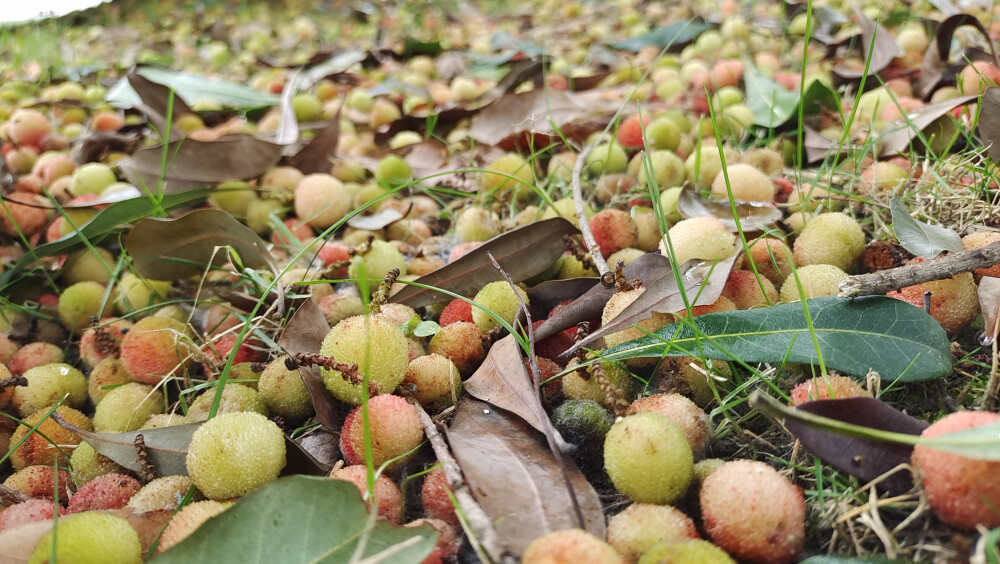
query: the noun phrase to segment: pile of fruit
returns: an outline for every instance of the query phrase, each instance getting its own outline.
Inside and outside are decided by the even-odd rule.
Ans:
[[[421,3],[382,7],[370,14],[333,7],[317,14],[291,0],[284,9],[205,2],[159,21],[133,2],[114,2],[81,16],[93,24],[59,30],[73,58],[54,62],[25,50],[56,23],[1,29],[0,50],[18,64],[0,68],[1,207],[0,444],[6,444],[0,534],[48,521],[24,550],[32,563],[89,554],[101,562],[132,562],[199,542],[198,528],[284,475],[302,471],[291,459],[308,455],[311,472],[354,483],[381,520],[436,530],[438,543],[422,562],[518,557],[527,562],[789,562],[820,553],[888,553],[884,538],[837,539],[838,513],[823,503],[821,476],[856,495],[862,485],[830,467],[803,468],[793,436],[745,406],[750,390],[766,386],[795,406],[819,399],[872,396],[861,375],[828,374],[822,364],[773,367],[687,356],[606,360],[601,353],[695,316],[836,296],[848,276],[924,261],[895,243],[887,207],[899,196],[924,219],[965,234],[952,254],[1000,242],[990,202],[997,190],[995,171],[980,142],[1000,132],[987,130],[985,88],[1000,82],[1000,70],[983,55],[931,86],[916,80],[941,36],[914,13],[938,24],[949,16],[927,1],[902,10],[892,2],[841,3],[721,2],[646,3],[623,0],[612,5],[546,1],[517,18],[463,3],[459,12]],[[585,476],[600,517],[492,544],[462,501],[488,505],[479,486],[445,471],[457,461],[428,446],[474,396],[488,377],[496,387],[522,377],[543,420],[527,416],[529,440],[551,439],[569,473]],[[905,535],[921,526],[970,540],[937,549],[958,560],[968,557],[978,529],[1000,527],[997,463],[919,446],[913,449],[914,492],[933,509],[906,521],[891,555],[928,559],[927,547]],[[900,288],[887,295],[925,309],[960,347],[974,348],[972,324],[982,328],[980,281],[1000,276],[1000,265]],[[698,261],[723,273],[699,279],[678,308],[650,313],[575,347],[655,291],[645,267],[657,260],[680,278]],[[191,428],[175,473],[149,458],[159,430]],[[946,37],[955,52],[996,38],[1000,12],[983,8],[965,16],[990,25]],[[925,428],[926,438],[997,421],[995,412],[961,410]],[[616,289],[600,308],[579,316],[585,292],[602,284]],[[536,266],[493,268],[498,248],[534,265],[555,246],[551,260]],[[491,357],[510,332],[526,346],[517,359]],[[168,65],[180,74],[125,70],[133,62]],[[349,61],[317,75],[307,72],[345,52]],[[532,240],[547,219],[563,239]],[[163,523],[151,536],[135,523],[154,515]],[[345,46],[365,41],[369,49],[355,58]],[[182,152],[184,142],[197,145],[208,157]],[[167,225],[163,241],[144,230]],[[424,283],[442,290],[414,297]],[[131,453],[107,446],[135,441]],[[914,410],[936,419],[936,405]]]

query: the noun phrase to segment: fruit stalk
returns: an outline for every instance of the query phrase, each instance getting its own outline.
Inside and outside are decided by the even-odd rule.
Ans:
[[[855,297],[869,295],[879,295],[905,287],[931,281],[950,278],[955,275],[994,265],[1000,263],[1000,241],[982,247],[922,262],[867,274],[850,276],[840,282],[840,297]]]

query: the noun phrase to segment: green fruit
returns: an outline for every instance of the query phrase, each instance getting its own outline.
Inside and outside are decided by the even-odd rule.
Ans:
[[[186,463],[188,473],[195,486],[210,499],[226,499],[241,496],[277,478],[286,463],[285,438],[280,428],[261,414],[252,412],[239,412],[219,415],[201,425],[194,433],[188,448]]]
[[[386,276],[391,269],[396,268],[400,269],[400,275],[404,275],[408,272],[405,258],[395,246],[385,241],[374,240],[366,254],[353,257],[348,268],[349,278],[367,278],[371,287]]]
[[[111,312],[111,301],[105,301],[105,295],[106,289],[104,285],[91,281],[83,281],[70,286],[63,291],[59,299],[57,308],[60,319],[66,328],[74,332],[79,333],[90,326],[92,317],[102,318],[108,316]]]
[[[237,180],[220,183],[209,197],[208,201],[214,207],[236,216],[245,217],[250,204],[258,199],[255,191],[251,189],[246,181]]]
[[[340,363],[357,365],[358,375],[367,374],[369,382],[380,392],[389,393],[396,389],[405,376],[409,362],[409,345],[406,337],[396,324],[376,316],[356,316],[344,320],[331,329],[321,345],[320,354],[330,356]],[[363,394],[373,390],[364,390],[362,382],[350,382],[340,371],[323,368],[321,372],[327,387],[336,398],[352,404],[361,404]]]
[[[88,443],[82,441],[74,450],[69,460],[71,468],[71,475],[75,484],[84,484],[101,475],[109,473],[127,473],[128,470],[98,452]]]
[[[55,556],[61,562],[71,562],[77,564],[140,564],[142,560],[142,546],[138,535],[126,519],[102,512],[92,511],[78,514],[59,520],[58,528],[45,534],[37,544],[28,560],[28,564],[46,564]]]
[[[254,412],[266,416],[270,415],[267,405],[256,390],[242,384],[234,383],[227,383],[223,389],[217,414],[241,412]],[[216,388],[211,388],[192,402],[186,418],[191,422],[203,421],[207,419],[215,396]]]
[[[135,430],[140,428],[152,414],[163,412],[164,406],[163,394],[151,386],[138,383],[128,383],[110,390],[97,406],[94,415],[94,427],[97,432],[115,433]]]
[[[554,410],[552,417],[553,424],[566,441],[579,447],[588,448],[601,444],[614,421],[613,415],[598,403],[590,399],[567,400]]]
[[[99,194],[108,186],[115,182],[116,178],[113,172],[109,166],[101,163],[88,163],[77,168],[72,175],[70,191],[74,196],[80,196],[86,194]]]
[[[87,398],[87,383],[81,371],[67,364],[61,363],[51,363],[31,368],[22,375],[27,381],[27,386],[15,386],[11,402],[18,410],[25,417],[43,408],[51,406],[67,395],[63,405],[78,409],[83,406]]]
[[[310,416],[314,411],[309,393],[297,370],[288,370],[284,363],[288,356],[284,355],[270,362],[261,374],[258,383],[258,390],[261,397],[271,412],[290,421],[300,421]]]
[[[171,286],[171,281],[143,279],[131,272],[126,272],[122,275],[116,290],[115,307],[120,313],[126,313],[141,312],[143,316],[151,313],[149,307],[165,300]]]
[[[737,564],[727,553],[710,542],[700,539],[687,539],[685,540],[674,540],[662,542],[657,544],[639,558],[638,564],[682,564],[687,563],[710,564]]]
[[[501,196],[510,191],[514,200],[523,200],[533,192],[532,188],[534,184],[534,175],[532,167],[523,157],[515,153],[507,153],[493,161],[485,167],[480,178],[480,193],[484,195]]]
[[[298,122],[304,122],[315,121],[321,118],[323,110],[322,104],[315,95],[306,93],[301,93],[295,95],[292,99],[292,107]]]
[[[513,323],[523,300],[524,305],[529,305],[528,297],[525,291],[517,287],[517,293],[521,296],[519,301],[510,285],[505,281],[496,281],[486,285],[476,294],[473,301],[481,307],[473,306],[472,311],[473,322],[485,333],[501,325],[500,321],[494,318],[487,310],[509,324]]]
[[[95,247],[91,249],[82,249],[69,255],[60,273],[62,280],[69,284],[86,281],[91,281],[100,284],[106,284],[111,280],[115,262],[114,258],[109,251],[100,247]]]
[[[661,117],[655,119],[646,126],[645,131],[648,141],[649,147],[655,150],[665,150],[672,151],[676,149],[680,143],[681,132],[676,123],[668,117]]]
[[[641,413],[625,417],[612,426],[605,439],[605,466],[611,479],[618,491],[637,502],[661,504],[672,504],[684,495],[692,478],[693,458],[690,446],[682,431],[665,416],[655,413]]]
[[[865,235],[857,221],[846,214],[832,212],[818,215],[809,222],[795,240],[793,251],[796,264],[800,266],[815,264],[826,264],[835,266],[848,273],[864,251]]]
[[[594,176],[599,176],[603,174],[615,174],[625,172],[628,162],[628,158],[627,154],[622,146],[615,142],[599,144],[595,146],[587,157],[585,163],[586,172]]]
[[[397,155],[391,154],[382,158],[377,165],[374,176],[375,180],[380,184],[386,185],[390,187],[395,187],[403,184],[409,181],[412,176],[412,167],[401,157]]]

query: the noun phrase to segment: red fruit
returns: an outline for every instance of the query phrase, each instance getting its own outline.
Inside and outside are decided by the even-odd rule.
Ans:
[[[383,394],[371,398],[368,403],[368,420],[375,467],[394,459],[389,468],[399,467],[406,460],[397,458],[419,446],[424,437],[423,428],[415,408],[402,397],[389,394]],[[340,438],[340,447],[347,464],[364,464],[364,427],[361,406],[358,406],[348,414],[343,425]]]
[[[44,499],[29,499],[29,500],[9,506],[0,512],[0,531],[11,529],[30,523],[52,519],[54,512],[54,505],[52,501]]]
[[[118,358],[120,346],[122,340],[127,331],[132,325],[131,321],[125,319],[105,318],[99,321],[99,328],[90,328],[84,331],[81,337],[79,348],[81,360],[92,368],[105,358]]]
[[[10,487],[32,497],[41,497],[49,499],[53,499],[54,486],[56,482],[53,466],[32,465],[24,468],[14,473],[4,481],[3,485]],[[68,492],[73,483],[67,470],[59,470],[58,475],[58,493],[60,501],[68,499]]]
[[[8,364],[8,368],[13,375],[17,376],[21,375],[29,369],[47,364],[63,362],[64,357],[64,353],[62,349],[50,343],[42,342],[34,342],[25,345],[16,351]]]
[[[461,321],[468,322],[473,322],[472,315],[472,307],[470,303],[461,299],[455,298],[445,306],[440,315],[438,323],[443,327],[455,322]]]
[[[638,239],[638,229],[634,221],[629,214],[623,211],[614,209],[606,209],[599,212],[590,218],[590,225],[594,238],[601,250],[602,254],[606,258],[615,252],[624,248],[635,246]]]
[[[924,308],[924,293],[930,291],[930,315],[947,331],[954,332],[973,320],[979,312],[978,290],[972,273],[965,272],[944,280],[936,280],[902,288],[899,292],[888,292],[888,296],[904,301],[920,308]],[[916,258],[910,264],[921,262],[925,259]]]
[[[38,146],[44,136],[51,131],[52,126],[48,118],[38,111],[30,109],[18,109],[10,115],[8,131],[10,138],[15,144]]]
[[[335,263],[344,263],[344,265],[333,273],[334,278],[347,278],[347,266],[346,262],[350,260],[351,256],[349,247],[341,243],[327,242],[319,249],[318,258],[322,261],[324,266],[328,267]]]
[[[430,526],[438,532],[439,536],[434,548],[431,552],[420,564],[441,564],[446,561],[450,562],[454,561],[457,555],[459,547],[456,534],[455,527],[443,521],[436,519],[418,519],[403,526],[410,527],[418,527],[425,524]]]
[[[803,548],[805,531],[805,507],[802,491],[766,463],[747,460],[736,460],[725,463],[705,479],[700,490],[700,502],[705,530],[715,544],[742,562],[781,564],[794,561]]]
[[[544,357],[547,359],[558,359],[560,355],[570,348],[575,342],[576,327],[572,327],[535,343],[535,353],[540,357]],[[545,320],[533,321],[533,329],[537,329]]]
[[[137,322],[124,337],[121,344],[120,353],[121,360],[126,370],[136,381],[154,385],[160,382],[164,377],[173,376],[181,372],[190,362],[190,347],[186,340],[186,325],[171,318],[153,316],[145,318]]]
[[[391,479],[380,473],[376,479],[374,496],[376,500],[378,516],[397,524],[401,522],[403,509],[402,500],[402,494],[398,486]],[[332,473],[330,478],[348,481],[354,484],[363,497],[367,497],[367,468],[363,465],[354,465],[341,468]]]
[[[97,477],[80,487],[70,500],[67,506],[68,513],[77,513],[85,511],[118,509],[124,507],[133,495],[139,491],[141,485],[135,478],[117,473],[108,473]]]
[[[1000,481],[996,480],[1000,472],[1000,462],[970,458],[917,444],[913,449],[912,462],[922,478],[924,493],[934,512],[940,520],[957,528],[973,531],[979,524],[991,529],[1000,526]],[[949,415],[937,421],[922,432],[921,437],[933,437],[960,430],[1000,422],[1000,414],[987,412],[960,411]]]
[[[475,323],[460,321],[445,326],[433,337],[428,345],[428,353],[439,354],[448,358],[454,363],[463,377],[468,377],[476,370],[485,358],[485,351],[482,340],[484,335],[482,331]]]
[[[438,519],[456,527],[461,526],[450,496],[452,495],[444,470],[439,467],[426,474],[421,491],[421,498],[425,513],[429,518]]]
[[[829,375],[824,378],[814,378],[801,383],[795,386],[790,393],[790,405],[797,406],[809,401],[824,399],[839,399],[853,397],[868,397],[866,390],[854,379],[846,376],[834,375]]]
[[[640,148],[644,147],[644,140],[643,133],[646,127],[650,122],[652,118],[648,115],[633,115],[622,121],[617,133],[617,140],[624,148]]]

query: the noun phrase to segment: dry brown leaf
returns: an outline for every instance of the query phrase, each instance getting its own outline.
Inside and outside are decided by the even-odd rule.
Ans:
[[[728,231],[735,233],[739,231],[736,220],[734,220],[729,200],[709,200],[701,196],[695,189],[685,189],[680,192],[677,204],[677,210],[685,218],[704,216],[715,217],[723,223]],[[736,208],[743,231],[749,233],[761,232],[774,225],[774,223],[783,217],[783,211],[770,202],[741,202],[736,202]]]
[[[899,120],[886,126],[887,133],[882,135],[880,140],[882,145],[880,156],[884,158],[894,156],[907,149],[919,139],[918,134],[927,131],[929,135],[940,134],[933,129],[940,129],[940,126],[934,127],[936,122],[941,119],[948,120],[953,119],[948,115],[954,108],[971,103],[979,98],[977,95],[966,95],[934,103],[920,108],[910,113],[905,120]]]
[[[552,531],[578,527],[569,495],[556,461],[535,432],[523,420],[487,404],[466,397],[459,402],[455,418],[446,434],[451,449],[476,500],[494,523],[504,549],[519,556],[533,539]],[[562,456],[583,515],[587,531],[599,538],[605,538],[605,522],[601,504],[596,492],[568,457]]]
[[[544,433],[548,425],[541,419],[547,417],[543,407],[535,392],[530,374],[526,371],[518,343],[512,335],[508,335],[492,345],[486,358],[480,367],[464,384],[464,389],[469,395],[515,414],[520,417],[537,430]]]
[[[586,96],[563,90],[540,89],[523,93],[507,95],[493,103],[473,117],[470,129],[470,137],[480,143],[491,145],[497,145],[518,135],[524,133],[555,135],[558,129],[575,122],[599,116],[603,117],[614,113],[619,108],[620,100],[606,99],[594,95]]]
[[[933,39],[924,54],[919,77],[914,85],[915,94],[927,100],[942,82],[953,80],[958,72],[966,65],[966,58],[974,59],[970,56],[961,56],[958,62],[951,63],[952,37],[958,28],[964,26],[972,26],[983,36],[990,47],[992,58],[995,62],[997,58],[995,49],[987,31],[981,22],[975,17],[968,14],[954,14],[945,19],[938,26]]]
[[[278,343],[289,355],[304,353],[318,353],[323,340],[330,331],[330,327],[318,305],[311,298],[303,301],[284,329]],[[334,399],[324,383],[317,367],[310,366],[300,366],[298,371],[308,391],[318,418],[325,428],[336,434],[340,427],[339,413]]]
[[[903,56],[903,53],[890,32],[867,16],[857,5],[852,5],[853,11],[858,24],[862,30],[860,45],[863,60],[868,61],[867,72],[869,76],[877,74],[889,66],[893,59]],[[842,68],[833,69],[833,73],[843,80],[850,81],[860,79],[865,76],[865,71]]]

